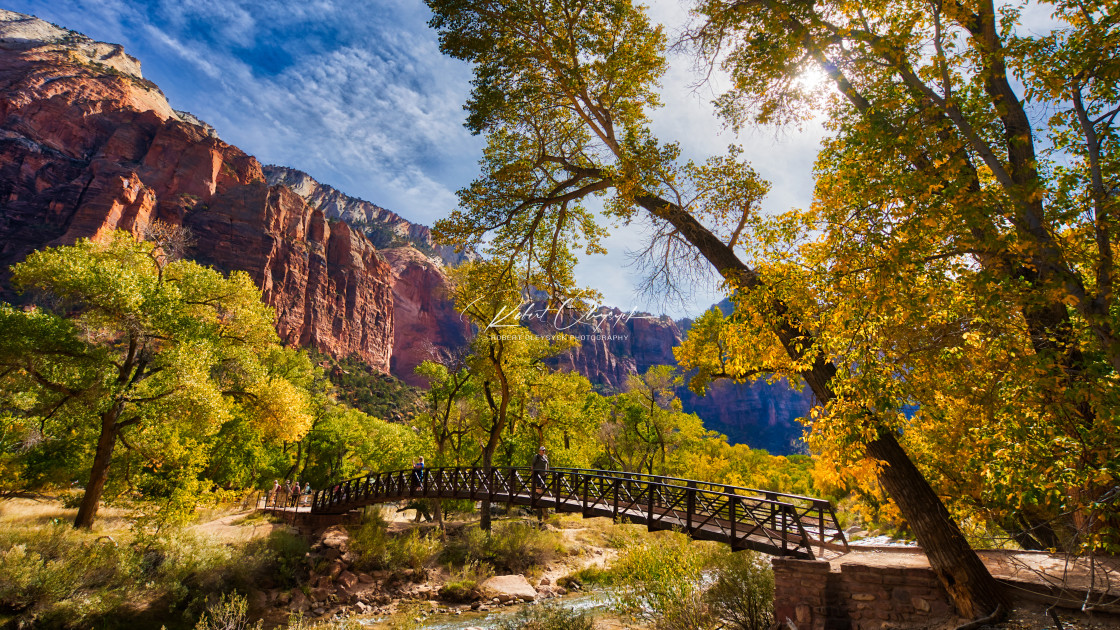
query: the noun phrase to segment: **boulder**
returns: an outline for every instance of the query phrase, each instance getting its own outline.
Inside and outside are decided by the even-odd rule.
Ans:
[[[336,577],[336,583],[343,587],[349,589],[358,583],[358,577],[356,576],[348,570],[344,570]]]
[[[506,575],[489,578],[480,586],[481,590],[486,596],[501,598],[506,595],[507,599],[520,599],[528,601],[536,600],[537,592],[523,575]]]
[[[339,549],[341,552],[345,552],[348,548],[350,537],[348,532],[343,527],[335,525],[324,531],[320,538],[320,544],[324,547],[335,549]]]
[[[291,597],[289,605],[289,609],[295,612],[306,612],[310,607],[310,602],[301,589],[296,588],[291,591]]]

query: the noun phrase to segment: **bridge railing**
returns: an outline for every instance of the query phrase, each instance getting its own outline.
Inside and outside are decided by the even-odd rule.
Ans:
[[[678,529],[696,538],[724,541],[736,548],[752,548],[778,554],[814,557],[813,546],[821,553],[826,549],[847,549],[847,543],[829,501],[777,492],[667,477],[612,471],[558,468],[545,471],[517,468],[456,467],[427,469],[418,475],[412,470],[382,472],[352,479],[316,493],[312,502],[312,512],[336,513],[379,501],[421,497],[481,500],[526,504],[532,507],[626,519],[644,523],[651,529]]]

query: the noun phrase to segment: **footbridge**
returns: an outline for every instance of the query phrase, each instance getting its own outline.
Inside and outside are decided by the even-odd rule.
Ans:
[[[343,482],[314,494],[311,507],[312,514],[341,514],[368,505],[414,498],[465,499],[576,513],[589,517],[607,517],[646,525],[650,531],[672,529],[685,533],[695,539],[727,543],[735,550],[754,550],[777,556],[816,559],[830,552],[847,552],[848,545],[830,502],[822,499],[678,478],[611,471],[559,468],[544,471],[516,468],[457,467],[428,469],[420,476],[409,470],[375,473]]]

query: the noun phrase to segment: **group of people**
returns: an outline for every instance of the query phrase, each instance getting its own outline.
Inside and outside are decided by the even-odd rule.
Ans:
[[[541,445],[530,466],[533,471],[533,476],[532,483],[537,492],[544,492],[548,486],[545,480],[544,472],[549,470],[549,461],[545,447]],[[411,489],[415,491],[421,488],[425,475],[425,464],[424,457],[420,456],[413,464],[411,478]]]
[[[312,491],[309,483],[306,483],[301,490],[298,480],[281,482],[276,478],[273,488],[268,495],[266,505],[270,507],[297,507],[309,500]]]

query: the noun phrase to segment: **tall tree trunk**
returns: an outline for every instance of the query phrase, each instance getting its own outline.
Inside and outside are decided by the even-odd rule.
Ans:
[[[491,507],[489,495],[481,502],[480,519],[480,529],[488,532],[492,529],[491,516]],[[492,459],[492,451],[488,448],[483,451],[483,475],[489,485]],[[491,492],[493,488],[488,486]]]
[[[892,434],[882,432],[877,439],[867,444],[867,454],[883,463],[879,473],[879,481],[907,519],[932,567],[956,604],[959,615],[971,619],[991,615],[1002,605],[1003,612],[1009,610],[1009,603],[1003,591],[974,552],[938,496]]]
[[[123,403],[117,402],[102,415],[102,425],[94,460],[92,465],[90,474],[74,524],[75,528],[90,529],[96,516],[100,501],[108,475],[112,454],[119,431],[117,421],[123,408]]]
[[[494,414],[487,442],[483,449],[483,473],[489,484],[491,476],[493,454],[496,450],[502,433],[507,423],[508,407],[511,396],[511,389],[502,363],[504,354],[504,346],[500,338],[497,342],[491,341],[489,351],[489,358],[497,376],[500,388],[499,400],[495,401],[488,382],[484,382],[483,389],[489,406]],[[481,513],[480,528],[487,532],[491,531],[491,515],[489,498],[484,503]]]
[[[972,549],[941,501],[893,435],[881,433],[878,438],[866,445],[866,454],[884,463],[880,469],[879,480],[913,530],[934,571],[948,592],[961,617],[972,618],[993,613],[1000,603],[1004,612],[1008,609],[1002,589]],[[653,215],[670,223],[726,278],[742,291],[768,291],[761,275],[741,261],[732,249],[681,207],[653,195],[641,195],[635,201]],[[772,297],[766,307],[770,325],[789,355],[796,361],[803,360],[806,352],[817,352],[811,367],[800,373],[822,405],[837,398],[830,382],[837,372],[836,366],[815,348],[815,335],[804,327],[797,317],[781,299]]]

